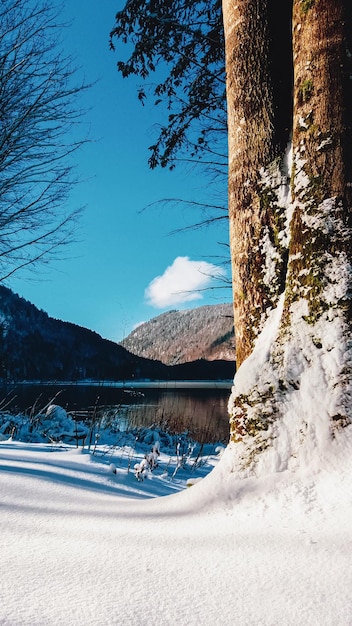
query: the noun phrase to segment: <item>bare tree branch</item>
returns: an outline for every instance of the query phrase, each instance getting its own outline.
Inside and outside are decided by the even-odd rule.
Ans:
[[[0,281],[4,280],[19,270],[32,267],[49,258],[62,246],[72,241],[74,230],[80,210],[67,209],[68,198],[73,186],[78,182],[74,172],[74,153],[88,140],[79,130],[83,113],[79,106],[79,95],[90,86],[82,82],[76,82],[76,72],[71,58],[62,53],[60,45],[60,34],[62,30],[59,20],[60,6],[53,7],[49,1],[29,3],[25,0],[4,0],[1,5],[0,20]]]

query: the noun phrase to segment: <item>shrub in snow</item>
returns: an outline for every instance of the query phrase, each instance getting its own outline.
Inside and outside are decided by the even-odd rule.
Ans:
[[[137,480],[141,481],[147,476],[149,468],[149,464],[147,459],[145,457],[141,462],[134,465],[135,475],[137,479]]]
[[[109,466],[108,470],[110,474],[111,473],[116,474],[116,467],[114,463],[111,463]]]
[[[160,455],[160,442],[156,441],[153,446],[150,453],[147,456],[147,458],[150,468],[153,469],[157,466],[158,462],[158,458]]]
[[[8,438],[7,436],[2,433],[4,433],[8,430],[11,423],[11,420],[8,419],[4,421],[0,428],[0,439],[3,440],[4,440]]]
[[[146,454],[144,458],[141,462],[134,465],[135,475],[138,480],[143,480],[148,474],[150,472],[156,468],[158,463],[158,458],[160,454],[160,442],[157,440],[154,444],[150,452]]]
[[[48,407],[45,414],[46,417],[52,419],[53,421],[57,421],[64,420],[67,418],[67,413],[65,409],[58,405],[52,404],[48,406]]]
[[[60,406],[52,404],[47,409],[44,418],[41,419],[41,428],[43,435],[46,435],[50,439],[59,441],[64,437],[74,438],[75,434],[75,423],[73,419],[67,415],[67,412]]]

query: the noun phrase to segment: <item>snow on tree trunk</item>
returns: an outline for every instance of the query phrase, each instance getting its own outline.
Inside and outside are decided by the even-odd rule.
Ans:
[[[251,353],[255,339],[266,315],[266,311],[276,302],[282,280],[283,248],[285,241],[278,239],[278,235],[283,229],[283,211],[279,205],[273,189],[264,173],[264,169],[273,161],[275,154],[275,131],[272,82],[270,78],[269,55],[269,39],[266,0],[243,0],[233,3],[227,0],[223,4],[224,23],[226,42],[227,88],[229,138],[229,215],[234,303],[234,316],[236,332],[236,360],[238,365]],[[279,161],[271,166],[278,188],[282,185]],[[275,210],[271,210],[273,203],[277,205]]]
[[[308,462],[322,454],[336,430],[351,423],[351,372],[352,356],[351,333],[351,150],[352,142],[351,51],[349,47],[352,28],[351,9],[347,4],[349,0],[293,0],[293,58],[294,74],[292,156],[286,162],[290,169],[291,187],[283,194],[283,177],[278,188],[278,169],[257,158],[259,148],[255,138],[246,146],[249,152],[241,170],[238,163],[244,148],[239,114],[233,115],[233,102],[246,96],[243,89],[231,97],[231,91],[236,89],[236,83],[229,78],[230,174],[230,194],[231,248],[234,277],[235,312],[238,306],[251,322],[256,308],[255,298],[268,305],[256,327],[261,331],[251,352],[249,341],[241,354],[249,355],[237,371],[229,404],[232,441],[235,445],[234,469],[241,473],[281,470]],[[261,179],[268,190],[281,190],[281,202],[271,194],[267,209],[270,220],[278,207],[285,208],[286,229],[277,230],[276,241],[284,244],[268,251],[265,266],[256,254],[259,239],[253,240],[253,224],[261,223],[263,241],[263,220],[256,220],[253,208],[242,216],[249,223],[241,230],[238,206],[244,191],[231,189],[248,183],[252,200]],[[234,51],[246,38],[233,36],[236,29],[251,31],[244,7],[253,6],[253,2],[230,3],[226,0],[224,4],[224,22],[227,51],[228,75],[233,71],[232,61],[241,53]],[[272,298],[263,297],[263,268],[269,266],[270,254],[275,268],[287,269],[281,296],[279,287]],[[248,308],[235,302],[240,297],[237,276],[242,273],[243,281],[250,279],[251,301]],[[245,277],[241,268],[241,252],[246,248],[261,272],[256,279],[254,272]],[[243,321],[239,314],[235,318],[235,332],[243,332]],[[287,232],[289,239],[288,263],[284,256]],[[270,150],[265,143],[265,153],[258,140],[260,153],[270,157]],[[260,39],[254,40],[252,32],[251,58]],[[267,91],[263,89],[263,108],[268,102]],[[261,17],[265,12],[266,2],[261,2]],[[251,89],[247,89],[247,98],[251,98]],[[255,84],[257,71],[255,67],[253,74]],[[234,167],[240,172],[234,177]],[[241,71],[237,62],[235,72]],[[262,22],[257,11],[257,22]],[[257,46],[257,57],[262,49]],[[230,153],[240,151],[236,157]]]

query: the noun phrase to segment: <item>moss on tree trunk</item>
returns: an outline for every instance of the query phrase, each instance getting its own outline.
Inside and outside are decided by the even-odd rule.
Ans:
[[[352,355],[351,332],[351,293],[352,121],[352,10],[350,0],[295,0],[284,5],[292,8],[292,57],[286,59],[288,74],[292,68],[294,77],[291,103],[285,102],[291,116],[292,142],[292,164],[284,166],[278,121],[288,117],[275,115],[275,84],[269,44],[275,1],[244,0],[234,3],[224,0],[224,19],[228,75],[230,244],[232,257],[236,340],[238,367],[230,403],[232,442],[254,441],[243,448],[253,462],[253,450],[263,452],[273,440],[276,424],[289,412],[297,421],[297,446],[314,430],[314,420],[323,417],[328,431],[351,423],[351,371]],[[321,388],[312,389],[312,397],[329,399],[325,406],[321,404],[319,417],[301,405],[300,387],[309,385],[310,369],[321,381]],[[275,327],[270,342],[265,344],[265,354],[252,350],[270,310],[275,312]],[[265,273],[270,255],[274,268],[270,283]],[[284,200],[282,192],[288,172],[290,176],[289,192]],[[327,356],[334,349],[337,355],[332,371]],[[292,454],[288,445],[284,455]],[[288,225],[288,239],[283,235]]]
[[[289,30],[290,18],[286,5],[284,12],[277,0],[241,0],[235,4],[225,1],[223,7],[226,42],[227,88],[229,137],[229,215],[236,338],[236,358],[238,366],[251,353],[254,343],[269,309],[276,304],[286,269],[285,242],[279,235],[285,229],[284,214],[277,192],[285,182],[286,175],[280,150],[288,137],[287,118],[287,106],[282,109],[279,101],[281,92],[287,98],[291,77],[291,64],[286,67],[287,77],[283,83],[281,66],[277,61],[277,39],[285,51],[285,58],[290,58]],[[284,20],[283,31],[276,32],[269,20],[277,10]],[[275,169],[274,183],[270,182],[266,172],[268,168]],[[268,261],[272,266],[269,277]]]

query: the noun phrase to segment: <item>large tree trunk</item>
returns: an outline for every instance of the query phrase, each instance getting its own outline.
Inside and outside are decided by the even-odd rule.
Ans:
[[[281,143],[288,138],[287,119],[287,92],[290,98],[291,66],[285,67],[286,75],[282,81],[281,64],[276,61],[282,53],[286,59],[290,52],[289,27],[290,17],[286,7],[280,8],[277,0],[240,0],[234,4],[228,0],[223,3],[224,26],[226,37],[227,90],[229,141],[229,215],[236,338],[236,355],[237,367],[251,353],[255,340],[266,318],[267,313],[277,302],[278,296],[283,289],[283,280],[286,272],[285,201],[283,190],[287,181],[287,169],[280,153]],[[277,32],[267,21],[276,7],[285,24],[280,24],[281,32]],[[286,106],[282,107],[283,99]]]
[[[291,226],[290,263],[286,294],[286,307],[301,296],[308,300],[311,321],[317,320],[328,305],[324,293],[327,281],[326,263],[330,264],[334,258],[342,253],[350,254],[350,234],[347,228],[351,207],[351,186],[352,164],[349,160],[351,145],[351,112],[352,101],[345,102],[345,78],[348,74],[343,5],[342,0],[322,0],[303,11],[301,1],[294,2],[294,28],[293,32],[295,81],[294,88],[293,155],[292,187],[294,212]]]
[[[263,89],[262,110],[258,104],[259,87],[257,64],[253,69],[254,89],[244,89],[243,82],[252,80],[252,72],[238,60],[243,42],[253,41],[259,57],[262,52],[262,38],[266,32],[267,1],[243,1],[234,3],[224,0],[224,23],[227,49],[230,141],[230,241],[234,280],[235,331],[240,341],[238,356],[240,362],[247,357],[236,375],[230,402],[231,438],[237,448],[235,468],[246,471],[256,463],[284,468],[297,462],[299,449],[304,448],[308,456],[312,445],[322,448],[337,429],[351,423],[351,372],[352,356],[351,333],[351,210],[352,203],[351,154],[352,139],[351,54],[352,11],[347,0],[293,0],[293,52],[294,86],[293,92],[291,189],[282,205],[271,192],[277,188],[278,176],[269,160],[275,153],[274,136],[268,128],[264,134],[258,123],[253,123],[253,111],[263,120],[274,119],[270,91]],[[276,246],[270,251],[277,269],[275,292],[271,293],[263,278],[263,263],[257,249],[263,250],[263,236],[267,224],[272,224],[278,208],[285,208],[285,216],[279,215],[289,226],[289,253],[287,261],[285,246]],[[244,158],[243,101],[249,99],[246,110],[251,112],[249,139],[245,137],[248,152]],[[261,192],[260,177],[265,179],[265,189],[270,191],[265,211],[259,209],[257,199]],[[261,333],[255,342],[247,324],[256,318],[258,310],[262,319],[254,325]],[[267,60],[260,72],[264,81],[270,80],[270,64]],[[254,38],[250,18],[256,14],[258,27]],[[230,76],[241,71],[245,73],[236,83]],[[250,45],[250,58],[255,58],[255,50]],[[246,207],[242,199],[250,197],[250,205]],[[282,244],[282,234],[276,238]],[[257,172],[262,165],[266,171]]]
[[[316,348],[315,360],[328,346],[341,352],[340,370],[335,373],[335,381],[330,391],[335,400],[330,403],[328,418],[338,424],[348,424],[351,417],[351,338],[351,238],[352,180],[351,145],[352,100],[350,84],[351,64],[348,43],[352,25],[351,10],[346,8],[348,0],[319,0],[319,2],[294,0],[293,13],[294,93],[292,185],[292,212],[288,272],[286,283],[284,309],[281,324],[281,334],[288,343],[303,299],[306,310],[303,320],[307,327],[305,335],[309,335]],[[299,358],[291,355],[292,363],[287,365],[283,372],[286,380],[292,382],[290,374]],[[330,334],[333,327],[338,328],[338,345],[332,346]],[[301,345],[299,354],[303,355],[308,347]],[[294,383],[300,385],[299,377]]]

